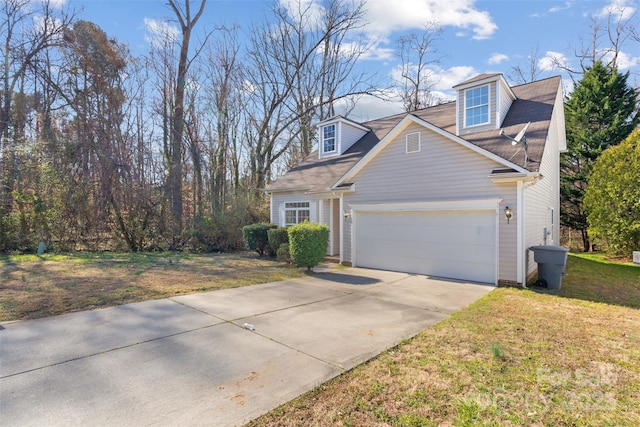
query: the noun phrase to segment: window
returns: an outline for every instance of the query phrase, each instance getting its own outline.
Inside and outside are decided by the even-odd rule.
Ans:
[[[334,124],[323,127],[323,153],[330,153],[336,151],[336,141],[335,134],[336,126],[337,125]]]
[[[489,123],[489,86],[487,85],[481,87],[470,89],[465,92],[465,122],[466,126],[471,126]]]
[[[285,205],[285,226],[289,226],[298,224],[310,219],[310,202],[286,202]]]

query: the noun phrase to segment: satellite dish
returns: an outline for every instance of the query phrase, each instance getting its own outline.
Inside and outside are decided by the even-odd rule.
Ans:
[[[516,136],[513,141],[514,142],[517,144],[517,143],[521,142],[521,141],[525,134],[527,130],[527,129],[531,122],[528,122],[525,126]]]
[[[527,129],[531,122],[528,122],[516,136],[515,138],[509,136],[505,133],[503,129],[500,129],[499,135],[509,139],[512,141],[512,145],[515,146],[519,144],[519,143],[523,143],[524,147],[524,155],[525,153],[524,165],[525,169],[527,167],[528,159],[528,146],[527,139],[525,136]]]

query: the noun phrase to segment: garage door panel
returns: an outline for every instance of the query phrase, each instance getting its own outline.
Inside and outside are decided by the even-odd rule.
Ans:
[[[357,213],[355,236],[356,264],[360,266],[486,282],[495,282],[496,260],[496,248],[495,211],[431,211],[429,212],[365,212]]]

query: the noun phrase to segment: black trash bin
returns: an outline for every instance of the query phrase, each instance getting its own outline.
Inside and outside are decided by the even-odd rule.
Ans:
[[[568,249],[559,246],[545,245],[535,246],[530,248],[534,253],[534,259],[538,264],[538,281],[535,283],[540,286],[547,287],[551,289],[560,289],[563,275],[565,274]]]

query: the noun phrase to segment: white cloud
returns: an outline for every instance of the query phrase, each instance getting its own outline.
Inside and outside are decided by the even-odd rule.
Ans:
[[[624,52],[620,51],[617,55],[616,61],[616,65],[619,70],[626,70],[636,66],[640,64],[640,57],[634,57]],[[605,54],[603,58],[604,62],[610,62],[613,58],[613,52],[608,52],[610,53]]]
[[[145,40],[150,44],[154,46],[161,46],[168,42],[171,43],[177,42],[178,38],[180,34],[180,30],[175,26],[165,21],[147,18],[144,18],[144,23],[147,33],[145,36]]]
[[[368,32],[378,35],[388,35],[394,32],[412,29],[424,28],[425,23],[434,22],[444,27],[449,26],[471,31],[473,39],[488,39],[498,28],[489,13],[475,8],[475,0],[397,0],[392,3],[388,0],[369,0],[367,4],[367,12]]]
[[[544,71],[552,71],[556,69],[560,66],[563,68],[568,68],[568,61],[567,57],[563,54],[558,52],[551,51],[547,51],[544,57],[538,60],[538,68]]]
[[[550,13],[556,13],[560,11],[570,9],[573,4],[573,2],[571,1],[566,1],[563,6],[556,6],[552,7],[547,11]]]
[[[304,27],[311,30],[317,27],[320,23],[325,9],[318,0],[279,0],[279,5],[286,10],[288,15],[297,22],[300,22],[300,18],[305,18]]]
[[[384,99],[371,96],[364,96],[359,98],[354,108],[349,113],[349,117],[355,121],[362,122],[401,113],[403,112],[400,93],[398,89],[389,89],[384,94]],[[434,68],[429,71],[433,79],[433,86],[431,90],[432,97],[442,102],[447,102],[455,100],[455,95],[454,86],[475,76],[479,73],[473,66],[455,66],[446,69],[440,68]],[[348,103],[340,100],[336,106],[338,114],[345,114],[344,110]],[[395,68],[392,72],[392,77],[397,76],[400,68]]]
[[[603,17],[607,17],[611,15],[622,21],[630,19],[632,17],[636,10],[631,0],[610,0],[609,4],[599,10],[596,16]]]
[[[342,44],[342,50],[347,53],[356,52],[362,52],[358,59],[363,60],[376,60],[387,61],[393,59],[395,56],[394,49],[389,47],[385,47],[380,43],[370,43],[369,45],[365,46],[358,42],[350,42]]]
[[[455,66],[450,68],[441,70],[434,72],[434,76],[436,76],[437,83],[433,89],[447,92],[451,92],[453,87],[454,86],[477,75],[478,73],[474,67],[470,66]]]
[[[52,8],[62,8],[66,3],[67,5],[67,0],[48,0],[48,1],[48,5]],[[37,3],[46,4],[47,0],[38,0],[33,3]]]
[[[33,20],[34,28],[40,33],[46,33],[50,34],[56,29],[61,28],[62,24],[60,20],[51,16],[47,17],[40,15],[35,15],[32,20]],[[58,38],[62,38],[61,31],[58,35]]]
[[[394,91],[390,91],[384,95],[388,99],[383,99],[369,95],[362,96],[356,103],[354,108],[348,114],[349,118],[358,122],[364,122],[401,113],[403,111],[402,104],[399,100],[399,94]],[[343,115],[346,114],[347,102],[341,99],[336,106],[336,112]]]
[[[546,11],[542,13],[534,13],[530,15],[531,17],[536,18],[542,18],[554,13],[569,9],[573,6],[574,2],[572,1],[567,1],[562,5],[558,6],[554,6],[550,8]],[[544,4],[541,1],[540,4]]]
[[[492,54],[488,61],[488,63],[492,65],[499,64],[505,61],[509,60],[509,58],[507,55],[499,53],[495,53],[493,54]]]

